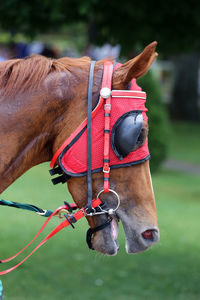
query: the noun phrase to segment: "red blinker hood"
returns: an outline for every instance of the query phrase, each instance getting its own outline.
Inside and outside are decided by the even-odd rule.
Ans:
[[[86,175],[87,171],[87,120],[86,118],[68,138],[58,150],[55,154],[49,166],[54,167],[57,159],[62,170],[68,175],[76,177]],[[132,79],[129,90],[112,90],[111,95],[111,103],[110,126],[111,129],[110,134],[111,137],[113,127],[119,118],[131,111],[141,111],[143,119],[147,123],[148,119],[146,114],[147,110],[145,106],[146,99],[146,95],[137,84],[135,79]],[[100,97],[97,105],[92,113],[92,173],[102,171],[104,162],[103,163],[104,153],[104,99]],[[148,140],[146,139],[142,147],[135,151],[130,152],[126,157],[121,160],[117,157],[110,142],[110,168],[119,168],[139,164],[149,159],[150,156],[148,146]],[[116,67],[121,66],[118,63]]]

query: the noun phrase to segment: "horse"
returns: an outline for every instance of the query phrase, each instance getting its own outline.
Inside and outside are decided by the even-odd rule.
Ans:
[[[44,162],[50,161],[56,152],[63,143],[87,116],[87,100],[89,73],[91,62],[90,57],[50,59],[36,54],[23,59],[13,59],[0,63],[0,183],[0,194],[19,177],[32,167]],[[127,253],[137,253],[145,250],[159,241],[159,233],[154,195],[149,166],[149,159],[142,163],[130,166],[110,170],[110,186],[120,197],[120,204],[113,219],[121,221],[125,232]],[[123,64],[114,70],[112,78],[112,89],[117,90],[126,90],[133,78],[138,78],[146,74],[157,55],[155,51],[157,42],[152,42],[139,55]],[[116,255],[119,249],[119,245],[117,241],[117,222],[112,222],[114,224],[94,233],[92,244],[93,249],[107,255]],[[80,177],[72,177],[67,181],[68,189],[78,207],[82,207],[87,204],[87,180],[85,175]],[[102,81],[104,60],[95,62],[93,79],[92,102],[93,108],[99,97]],[[92,193],[95,198],[103,186],[103,172],[92,173]],[[90,227],[94,228],[106,220],[107,215],[86,216]],[[116,203],[115,195],[110,193],[100,195],[105,203]],[[147,125],[143,129],[147,132]]]

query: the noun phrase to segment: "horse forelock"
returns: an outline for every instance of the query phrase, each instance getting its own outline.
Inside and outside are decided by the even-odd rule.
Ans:
[[[88,66],[91,61],[89,57],[84,57],[75,59],[66,57],[58,59],[52,59],[39,55],[32,55],[28,57],[23,59],[14,59],[3,62],[0,63],[0,87],[1,101],[7,98],[10,98],[17,94],[22,93],[26,91],[30,91],[37,88],[48,75],[49,73],[53,72],[70,71],[76,68],[84,69],[88,69]]]

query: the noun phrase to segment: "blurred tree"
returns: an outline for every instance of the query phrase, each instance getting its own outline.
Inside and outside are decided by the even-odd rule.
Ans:
[[[159,42],[159,46],[165,54],[169,51],[177,51],[183,48],[177,49],[176,39],[178,34],[181,40],[179,46],[184,48],[188,47],[189,39],[192,43],[194,36],[188,35],[186,43],[182,33],[186,32],[185,28],[178,26],[176,17],[180,12],[180,5],[174,8],[172,0],[170,5],[164,2],[157,2],[152,0],[146,1],[140,1],[124,0],[123,3],[113,0],[108,1],[102,0],[56,0],[52,1],[48,0],[34,0],[30,1],[24,0],[7,0],[0,3],[0,15],[3,16],[0,20],[0,25],[5,29],[14,33],[19,32],[25,33],[29,36],[33,36],[39,32],[58,30],[63,25],[81,21],[88,26],[88,43],[100,44],[108,42],[112,44],[120,43],[123,54],[136,55],[131,53],[137,46],[141,48],[156,38]],[[161,93],[157,83],[150,73],[140,81],[143,87],[148,93],[150,101],[147,101],[151,115],[150,122],[150,128],[149,143],[152,156],[151,165],[155,171],[166,156],[167,148],[167,131],[168,125],[164,107],[161,100]],[[175,22],[175,27],[171,27],[170,18]],[[186,21],[186,14],[182,15],[182,22]],[[187,11],[189,3],[182,7]],[[195,23],[196,18],[192,20]]]
[[[137,80],[137,83],[141,86],[143,90],[147,92],[147,99],[146,106],[149,110],[148,114],[150,117],[148,121],[149,125],[149,133],[148,137],[149,141],[149,148],[151,156],[151,170],[154,171],[158,170],[159,167],[163,161],[167,158],[168,146],[169,144],[170,128],[165,106],[162,97],[162,93],[159,85],[157,80],[154,76],[150,70],[145,76]]]
[[[63,21],[63,15],[61,9],[61,5],[63,1],[59,0],[49,1],[51,0],[42,0],[44,1],[36,0],[29,1],[23,0],[10,0],[4,1],[0,0],[0,15],[2,16],[0,20],[0,25],[2,28],[11,32],[14,34],[20,32],[24,33],[30,37],[34,36],[36,33],[41,32],[47,31],[53,28],[58,28],[62,25]]]
[[[64,25],[82,21],[88,28],[88,44],[100,44],[108,42],[112,44],[118,43],[121,45],[122,55],[130,55],[135,49],[140,48],[154,40],[159,42],[159,51],[165,55],[179,53],[183,53],[187,51],[200,51],[200,41],[199,37],[200,27],[200,0],[170,0],[166,1],[150,0],[146,1],[136,0],[125,0],[122,2],[114,0],[76,0],[33,0],[29,1],[25,0],[0,0],[0,26],[4,29],[11,31],[12,33],[21,32],[25,33],[30,37],[37,33],[51,30],[56,31]],[[183,101],[181,92],[176,90],[174,94],[173,109],[174,116],[176,117],[199,120],[200,114],[195,111],[198,106],[198,97],[192,97],[191,101],[193,105],[186,105],[188,101],[189,95],[185,94],[185,100]],[[194,72],[190,72],[191,79],[195,84],[188,85],[188,90],[197,89],[196,71],[194,67]],[[183,111],[191,110],[188,114],[179,112],[180,102],[183,107]],[[177,76],[176,81],[182,80]],[[191,64],[197,63],[196,56],[195,61]],[[187,67],[183,72],[187,72]]]
[[[133,50],[133,46],[137,46],[138,40],[143,46],[154,40],[159,40],[159,49],[165,54],[180,52],[193,49],[199,47],[199,39],[200,21],[199,17],[200,7],[200,1],[196,0],[187,1],[187,0],[178,1],[174,2],[173,0],[163,1],[157,1],[153,0],[145,1],[134,0],[136,1],[126,0],[122,2],[112,0],[108,1],[102,0],[88,0],[86,1],[76,0],[79,4],[79,13],[83,15],[88,22],[89,26],[94,26],[93,30],[95,34],[90,35],[91,41],[100,43],[104,42],[119,43],[122,45],[122,50],[126,53]]]
[[[174,63],[176,67],[174,72],[175,78],[173,93],[173,100],[170,105],[170,109],[172,117],[185,120],[196,121],[200,120],[200,113],[198,101],[199,93],[198,83],[199,73],[199,65],[200,57],[199,53],[193,52],[189,54],[184,54],[177,56]]]
[[[126,54],[133,50],[138,42],[143,46],[154,40],[159,40],[159,49],[165,54],[199,48],[199,42],[200,20],[199,16],[200,8],[200,1],[196,0],[178,0],[175,2],[172,0],[164,1],[148,0],[150,1],[128,0],[124,0],[123,3],[115,0],[106,1],[106,0],[42,0],[34,0],[30,1],[24,0],[10,0],[4,1],[0,0],[0,13],[1,17],[0,22],[1,27],[12,32],[21,31],[31,35],[36,33],[59,28],[64,24],[81,21],[85,22],[88,26],[89,40],[90,43],[103,43],[107,42],[114,43],[120,43],[122,47],[122,51]]]

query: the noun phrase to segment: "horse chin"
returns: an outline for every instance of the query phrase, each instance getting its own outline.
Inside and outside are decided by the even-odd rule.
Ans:
[[[96,232],[92,241],[92,245],[95,250],[105,255],[115,256],[118,252],[120,247],[119,248],[119,244],[117,240],[118,234],[118,222],[116,218],[113,218],[109,226],[100,231]]]

